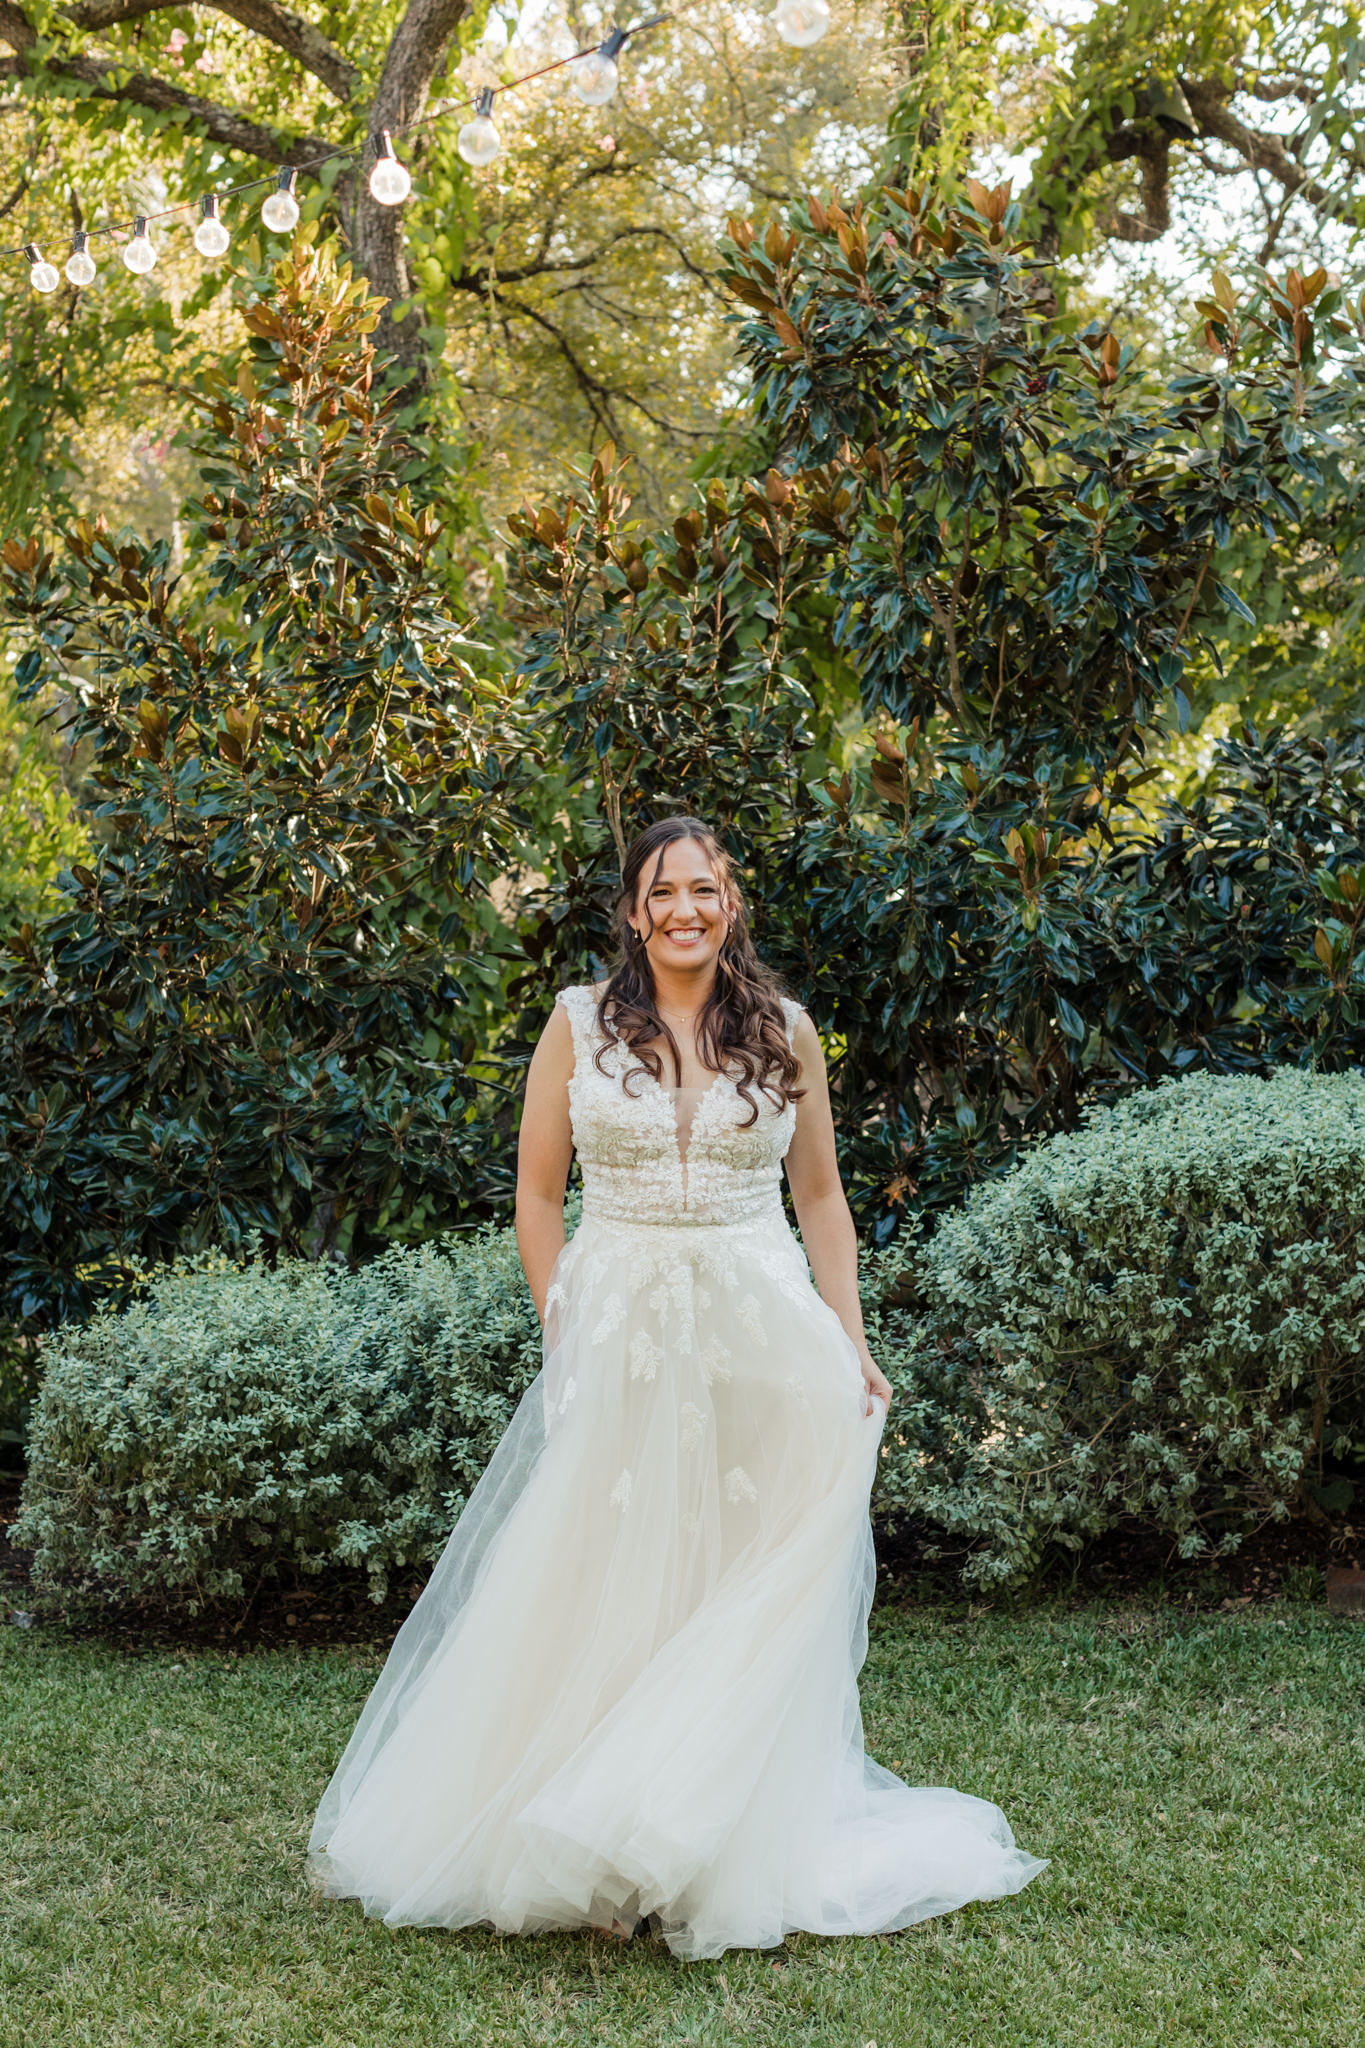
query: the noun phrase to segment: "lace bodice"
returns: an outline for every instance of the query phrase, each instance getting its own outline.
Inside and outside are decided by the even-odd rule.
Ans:
[[[573,1139],[583,1178],[584,1217],[632,1223],[715,1225],[781,1220],[780,1170],[795,1129],[795,1106],[779,1109],[757,1088],[758,1121],[748,1123],[749,1107],[730,1075],[720,1073],[696,1101],[683,1147],[672,1092],[654,1080],[629,1051],[609,1040],[600,1070],[595,1057],[605,1040],[596,1020],[596,996],[589,986],[574,986],[559,994],[572,1026],[575,1063],[569,1093]],[[784,1000],[789,1040],[800,1012],[797,1004]]]

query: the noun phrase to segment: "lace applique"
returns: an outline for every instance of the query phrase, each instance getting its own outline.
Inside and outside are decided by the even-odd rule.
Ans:
[[[576,1380],[570,1376],[565,1382],[560,1400],[557,1406],[557,1414],[563,1416],[571,1402],[575,1399],[578,1390]]]
[[[701,1441],[706,1431],[706,1416],[701,1408],[691,1401],[683,1403],[679,1411],[681,1424],[680,1440],[683,1450],[693,1450]]]
[[[671,1318],[670,1337],[677,1352],[685,1356],[691,1353],[695,1331],[695,1305],[692,1268],[687,1263],[672,1262],[663,1283],[652,1291],[648,1298],[648,1307],[661,1318]]]
[[[629,1348],[631,1380],[642,1379],[652,1383],[663,1360],[663,1351],[646,1332],[640,1331],[632,1337]]]
[[[681,1516],[681,1526],[684,1532],[690,1535],[695,1535],[701,1532],[701,1519],[696,1513],[690,1512]]]
[[[602,1344],[619,1326],[625,1317],[625,1306],[621,1296],[612,1293],[604,1302],[599,1319],[592,1333],[591,1342],[595,1345]]]
[[[545,1308],[547,1317],[552,1309],[565,1307],[568,1299],[567,1291],[561,1283],[553,1282],[547,1291]]]
[[[625,1510],[630,1504],[633,1484],[632,1475],[628,1469],[623,1469],[614,1486],[609,1497],[609,1505]]]
[[[760,1307],[754,1296],[750,1294],[744,1297],[735,1309],[736,1319],[751,1338],[760,1348],[766,1348],[768,1343],[767,1331],[764,1327]]]
[[[733,1377],[729,1361],[732,1355],[728,1347],[717,1336],[713,1335],[706,1340],[701,1353],[701,1369],[703,1380],[708,1387],[718,1382],[728,1383]]]
[[[756,1486],[742,1466],[736,1466],[725,1474],[724,1485],[727,1499],[732,1504],[738,1504],[742,1502],[756,1503],[759,1497]]]
[[[773,1281],[785,1298],[807,1313],[816,1311],[819,1299],[812,1285],[808,1263],[792,1238],[787,1244],[769,1242],[754,1246],[751,1256],[765,1276]]]
[[[781,1219],[781,1165],[796,1126],[794,1104],[780,1109],[759,1091],[756,1119],[730,1076],[718,1075],[697,1103],[683,1161],[676,1107],[666,1086],[647,1073],[635,1056],[603,1033],[597,1019],[597,998],[592,988],[583,985],[562,991],[559,999],[570,1020],[575,1061],[568,1092],[574,1144],[583,1178],[585,1216],[625,1223],[745,1224]],[[718,1276],[726,1286],[734,1284],[722,1261]],[[788,1005],[789,1032],[797,1011]]]
[[[807,1389],[804,1381],[799,1374],[791,1374],[785,1382],[786,1390],[802,1409],[807,1409],[809,1404]]]

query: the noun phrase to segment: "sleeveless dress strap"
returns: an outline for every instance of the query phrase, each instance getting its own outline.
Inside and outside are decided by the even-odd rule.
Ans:
[[[582,1068],[591,1060],[596,1050],[598,1035],[596,1016],[597,998],[592,988],[586,985],[574,985],[559,991],[555,1001],[563,1007],[570,1021],[576,1066]]]
[[[797,1023],[804,1013],[803,1006],[790,998],[784,996],[780,999],[785,1019],[789,1047],[794,1048],[794,1034]]]

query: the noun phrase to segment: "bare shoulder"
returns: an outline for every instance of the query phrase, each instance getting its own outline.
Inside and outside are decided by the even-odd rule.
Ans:
[[[828,1102],[828,1087],[824,1052],[814,1023],[803,1008],[798,1014],[792,1030],[791,1043],[799,1068],[798,1085],[803,1092],[798,1106],[798,1121],[809,1121],[817,1106]]]
[[[552,1072],[561,1067],[566,1074],[572,1068],[574,1054],[572,1022],[565,1005],[557,1000],[537,1042],[532,1064]]]

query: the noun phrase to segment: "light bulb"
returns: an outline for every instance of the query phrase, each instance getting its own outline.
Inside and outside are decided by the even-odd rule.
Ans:
[[[42,294],[48,294],[56,290],[60,283],[60,276],[54,265],[44,259],[35,245],[27,244],[24,252],[30,263],[30,282],[34,290]]]
[[[73,237],[73,251],[65,266],[65,274],[69,281],[79,288],[87,287],[95,281],[96,267],[87,250],[87,234],[83,231],[77,231]]]
[[[605,105],[615,94],[620,79],[616,60],[627,39],[625,32],[614,28],[604,42],[590,54],[583,56],[575,62],[573,72],[574,89],[582,101],[591,106]]]
[[[799,48],[811,47],[822,39],[829,27],[830,15],[828,0],[778,0],[773,21],[780,38],[789,45]]]
[[[461,157],[473,167],[484,167],[492,162],[500,150],[500,134],[491,117],[493,94],[492,89],[486,88],[479,95],[474,116],[460,127],[456,140],[457,150]]]
[[[504,16],[495,11],[490,11],[481,40],[481,47],[486,54],[494,58],[502,56],[509,46],[510,32]]]
[[[230,236],[219,215],[219,203],[217,195],[204,195],[201,201],[201,219],[195,230],[193,238],[194,244],[199,253],[207,259],[219,258],[226,252],[230,244]]]
[[[397,206],[407,199],[413,185],[407,167],[395,156],[389,131],[383,131],[374,143],[376,159],[369,178],[369,191],[377,203],[387,206]]]
[[[300,209],[293,192],[296,176],[294,169],[286,168],[280,171],[275,190],[268,195],[261,208],[261,217],[266,227],[275,233],[288,233],[297,225],[300,217]]]
[[[149,237],[145,217],[137,216],[134,221],[134,237],[123,246],[122,259],[129,271],[139,275],[149,273],[156,263],[156,250]]]
[[[584,103],[591,106],[605,105],[616,93],[619,81],[618,68],[614,60],[599,49],[575,64],[573,82],[575,92]]]

